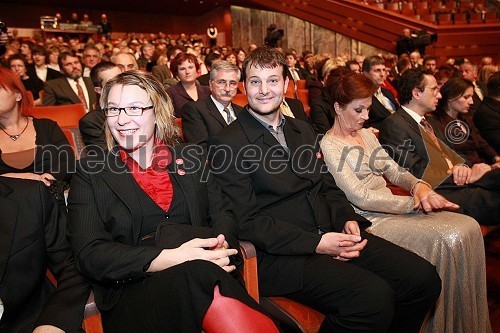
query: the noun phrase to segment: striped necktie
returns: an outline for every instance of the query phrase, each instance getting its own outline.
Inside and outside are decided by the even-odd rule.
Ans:
[[[82,88],[78,81],[78,79],[75,79],[77,89],[78,93],[78,96],[84,106],[87,111],[88,109],[88,107],[86,99]]]
[[[226,114],[227,115],[226,118],[227,118],[226,121],[229,125],[231,123],[235,120],[234,118],[231,114],[230,110],[228,108],[224,108],[223,110]]]

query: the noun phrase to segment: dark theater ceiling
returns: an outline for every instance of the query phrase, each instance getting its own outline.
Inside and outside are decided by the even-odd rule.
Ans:
[[[61,0],[0,0],[0,3],[11,3],[21,5],[30,5],[59,8],[70,8],[93,9],[101,11],[111,10],[115,11],[138,12],[142,12],[163,13],[171,15],[194,16],[202,15],[220,6],[240,6],[254,8],[262,8],[248,0],[149,0],[145,1],[129,0],[79,0],[75,1]]]

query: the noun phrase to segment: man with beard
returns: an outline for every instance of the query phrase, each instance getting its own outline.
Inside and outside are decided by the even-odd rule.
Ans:
[[[309,124],[284,115],[279,111],[288,84],[287,67],[282,53],[275,49],[264,47],[253,51],[243,62],[243,80],[249,104],[231,124],[210,139],[209,161],[211,169],[226,196],[232,201],[232,211],[239,225],[239,238],[253,242],[257,250],[259,286],[261,296],[282,296],[310,306],[326,315],[319,332],[418,332],[424,318],[440,293],[440,280],[433,266],[418,256],[364,231],[371,223],[355,212],[325,166],[316,141],[316,136]]]
[[[92,82],[89,78],[82,77],[82,65],[77,57],[68,52],[62,52],[59,56],[58,61],[63,77],[45,82],[44,88],[45,94],[42,102],[44,106],[55,105],[62,105],[82,103],[87,111],[90,110],[96,101],[96,96]]]

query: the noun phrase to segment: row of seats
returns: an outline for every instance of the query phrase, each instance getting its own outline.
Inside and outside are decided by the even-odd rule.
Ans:
[[[465,12],[465,7],[455,7],[455,1],[447,1],[446,3],[436,2],[428,3],[430,2],[420,2],[414,3],[410,2],[406,3],[372,3],[372,5],[378,8],[417,19],[437,24],[468,24],[495,23],[499,21],[498,12],[482,13],[469,13]]]

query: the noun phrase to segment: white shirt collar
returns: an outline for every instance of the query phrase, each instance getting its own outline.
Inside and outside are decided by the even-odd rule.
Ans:
[[[426,118],[418,114],[414,111],[405,106],[401,105],[402,109],[415,120],[416,123],[420,125],[420,121],[423,119],[425,119]]]

